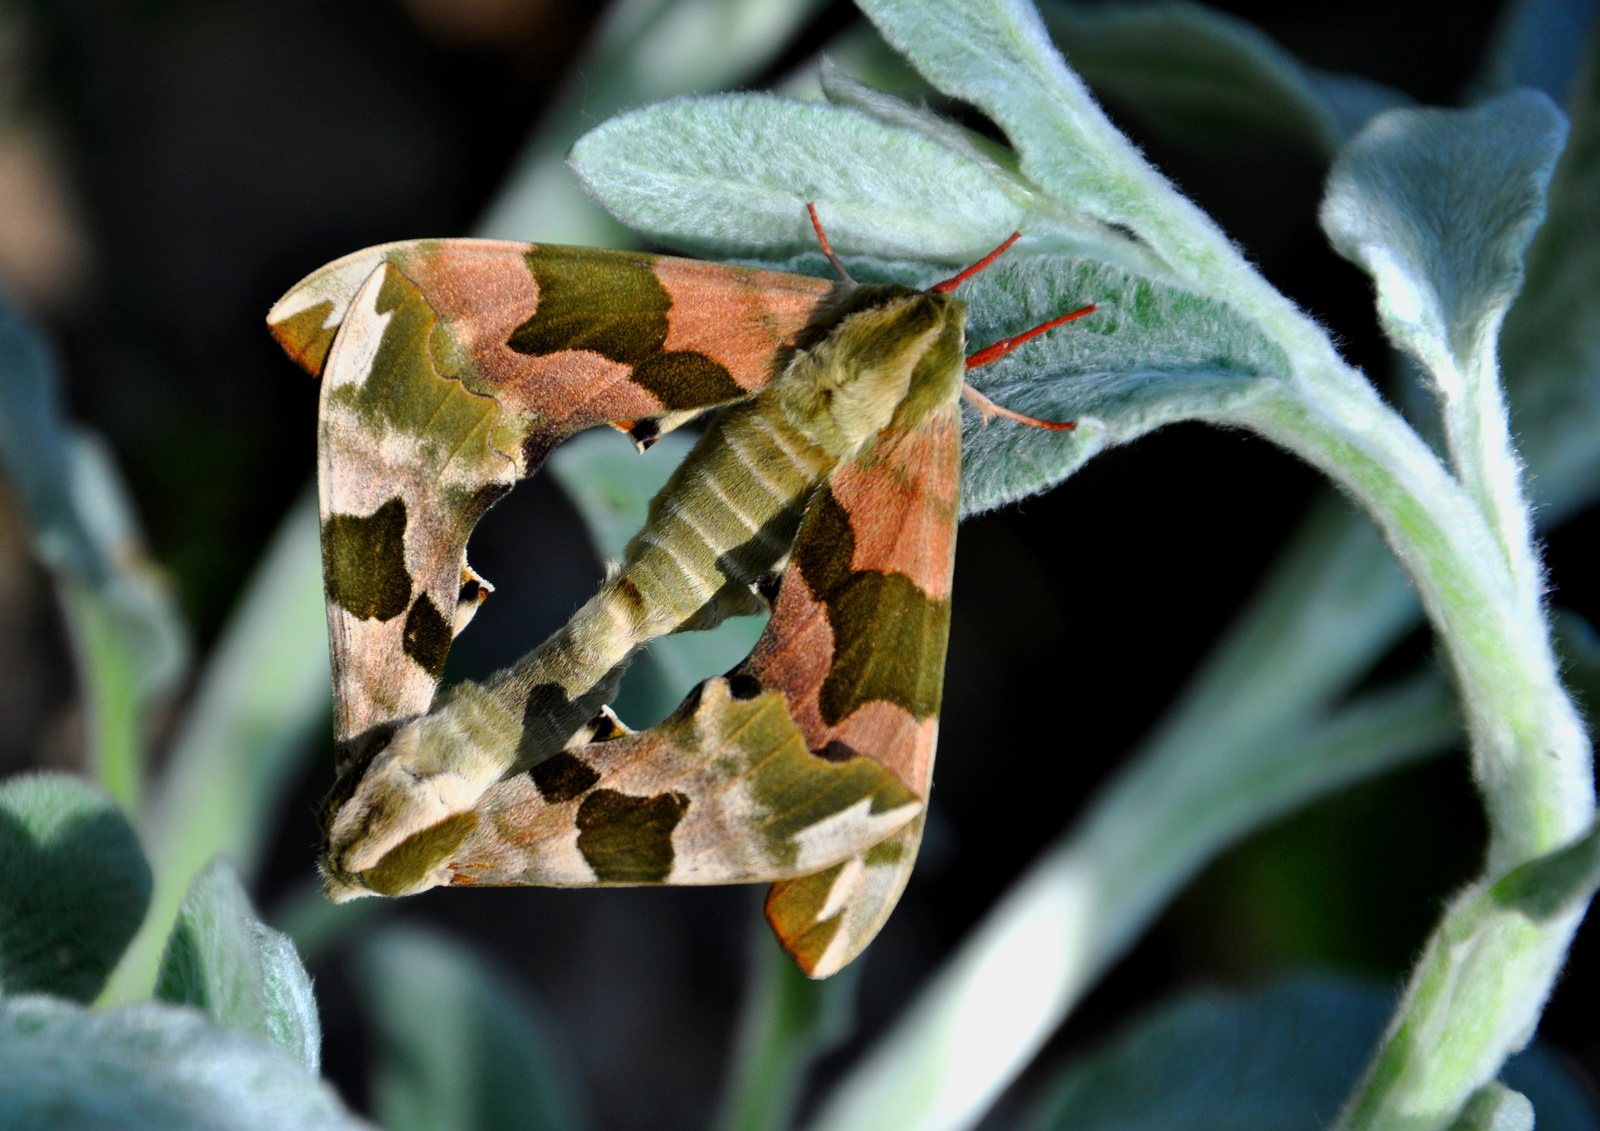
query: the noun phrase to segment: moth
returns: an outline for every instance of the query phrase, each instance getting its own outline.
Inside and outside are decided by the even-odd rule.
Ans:
[[[1011,246],[1016,235],[979,263],[928,290],[855,283],[831,250],[813,208],[810,217],[839,281],[631,252],[461,239],[391,243],[346,256],[300,281],[269,312],[269,328],[293,359],[320,379],[319,493],[339,769],[322,811],[324,885],[331,898],[409,894],[438,885],[771,882],[765,912],[781,943],[810,976],[828,976],[857,956],[886,920],[911,874],[931,780],[946,648],[960,476],[960,401],[1024,424],[1063,429],[995,406],[964,381],[964,372],[1094,308],[1090,305],[966,356],[966,307],[954,290]],[[451,643],[493,588],[467,565],[466,543],[479,517],[566,438],[603,423],[624,431],[640,446],[710,410],[720,410],[650,508],[647,522],[596,593],[562,629],[505,672],[438,691]],[[750,656],[728,674],[703,681],[668,720],[631,732],[607,708],[628,661],[649,639],[771,609],[771,620]]]

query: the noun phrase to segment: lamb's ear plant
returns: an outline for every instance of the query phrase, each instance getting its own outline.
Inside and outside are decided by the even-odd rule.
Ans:
[[[1584,847],[1594,808],[1589,740],[1556,673],[1529,513],[1495,362],[1498,328],[1522,281],[1522,256],[1539,221],[1567,122],[1546,96],[1515,91],[1467,111],[1393,110],[1376,118],[1339,153],[1322,216],[1334,245],[1372,274],[1385,331],[1418,362],[1439,400],[1446,450],[1442,459],[1338,352],[1323,329],[1265,282],[1210,221],[1172,188],[1109,123],[1056,51],[1036,11],[1014,0],[955,3],[870,0],[862,5],[883,35],[945,96],[972,103],[1005,133],[1015,152],[1015,169],[954,128],[882,96],[807,107],[752,95],[678,101],[620,116],[576,146],[572,163],[591,191],[622,220],[665,243],[779,262],[802,247],[801,206],[809,199],[831,216],[834,244],[849,256],[948,264],[1019,226],[1034,257],[997,274],[994,296],[973,301],[972,333],[1000,336],[1029,324],[1043,304],[1095,300],[1106,315],[1095,343],[1080,335],[1035,342],[993,369],[986,394],[1035,415],[1078,418],[1078,432],[1065,436],[968,431],[963,488],[967,510],[997,505],[1056,483],[1101,448],[1181,418],[1248,428],[1308,460],[1366,511],[1408,573],[1450,663],[1492,832],[1484,877],[1454,900],[1423,956],[1371,1069],[1346,1108],[1346,1126],[1445,1127],[1527,1039],[1597,877]],[[820,1111],[819,1126],[960,1126],[984,1098],[919,1087],[918,1073],[895,1075],[887,1058],[857,1076]],[[1371,758],[1372,744],[1325,734],[1322,782],[1288,772],[1250,806],[1252,815],[1350,778],[1339,759]],[[921,1027],[953,1054],[988,1060],[977,1024],[968,1040],[924,1014]],[[1003,979],[986,985],[992,1010],[1037,987]],[[1060,920],[1051,931],[1018,934],[1029,945],[1066,945],[1075,932]],[[1450,726],[1443,718],[1399,746],[1437,745]],[[1159,825],[1121,831],[1160,840]],[[1238,783],[1223,759],[1207,767]]]
[[[350,1131],[363,1127],[316,1076],[321,1038],[309,981],[288,939],[259,923],[228,865],[217,863],[200,875],[185,898],[178,926],[169,939],[156,1001],[104,1010],[87,1009],[136,930],[150,900],[151,874],[130,824],[104,793],[67,775],[24,775],[0,786],[0,1032],[0,1127],[90,1126],[108,1131],[203,1128],[219,1131],[259,1131],[287,1126]]]

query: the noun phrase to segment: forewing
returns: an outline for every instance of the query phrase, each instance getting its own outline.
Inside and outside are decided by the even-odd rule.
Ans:
[[[439,883],[464,885],[725,884],[806,875],[892,834],[921,812],[921,802],[898,779],[867,758],[838,764],[811,754],[779,694],[765,693],[739,700],[723,678],[701,684],[673,716],[647,731],[571,748],[491,787],[469,814],[425,831],[389,853],[360,879],[371,889],[394,895]]]
[[[860,757],[876,761],[925,802],[931,783],[949,620],[949,601],[958,510],[960,435],[958,409],[953,403],[928,416],[917,428],[885,435],[867,455],[837,470],[810,506],[780,588],[767,632],[732,678],[782,693],[809,749],[835,761]],[[869,943],[894,907],[914,865],[921,828],[920,818],[884,841],[819,874],[776,883],[767,897],[767,918],[784,946],[809,975],[823,978],[849,962]]]
[[[741,399],[768,383],[775,359],[805,325],[834,284],[803,276],[622,251],[484,240],[456,239],[394,243],[363,250],[323,267],[296,285],[268,312],[269,327],[291,357],[313,374],[320,374],[357,289],[380,263],[389,263],[413,282],[438,320],[431,348],[442,371],[478,393],[495,397],[523,431],[526,451],[508,452],[528,475],[561,440],[594,425],[660,421],[660,432],[703,410]]]
[[[705,409],[745,398],[766,384],[786,347],[801,330],[832,285],[804,277],[630,253],[473,240],[387,244],[340,259],[303,280],[272,309],[268,323],[291,357],[324,379],[320,425],[319,474],[338,738],[346,744],[376,727],[428,710],[453,637],[488,590],[465,566],[465,543],[481,513],[520,478],[531,474],[561,440],[598,423],[615,423],[645,438]]]

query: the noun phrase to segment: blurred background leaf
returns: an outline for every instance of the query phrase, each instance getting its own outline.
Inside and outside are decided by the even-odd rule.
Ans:
[[[145,914],[151,886],[150,872],[129,822],[103,794],[79,780],[63,775],[22,775],[0,784],[0,994],[46,993],[86,1003],[96,996]]]
[[[1108,1041],[1105,1047],[1061,1071],[1044,1098],[1019,1124],[1026,1131],[1125,1131],[1181,1127],[1192,1131],[1244,1127],[1262,1131],[1308,1131],[1330,1125],[1364,1067],[1393,1008],[1393,995],[1375,983],[1321,974],[1279,981],[1245,995],[1195,991],[1157,1008]],[[1600,1126],[1600,1111],[1583,1087],[1548,1050],[1536,1046],[1508,1063],[1503,1079],[1531,1099],[1541,1131],[1591,1131]]]
[[[159,573],[148,559],[129,498],[107,447],[88,433],[71,429],[62,413],[55,356],[36,331],[8,304],[0,303],[0,461],[26,508],[38,557],[52,570],[75,647],[79,673],[88,692],[88,744],[97,779],[119,804],[136,811],[144,789],[145,751],[150,713],[183,676],[188,660],[188,637]]]
[[[516,978],[470,946],[437,932],[395,927],[372,935],[361,950],[361,987],[378,1037],[372,1089],[374,1113],[388,1131],[580,1131],[588,1125],[578,1104],[579,1089],[552,1021],[534,1004]]]

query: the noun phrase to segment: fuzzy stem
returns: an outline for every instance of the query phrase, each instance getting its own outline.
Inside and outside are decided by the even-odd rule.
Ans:
[[[1418,1130],[1446,1127],[1477,1089],[1493,1079],[1504,1059],[1527,1041],[1561,964],[1582,908],[1539,920],[1513,912],[1486,914],[1485,894],[1495,879],[1578,838],[1592,821],[1595,807],[1589,741],[1560,679],[1532,576],[1513,569],[1504,550],[1504,523],[1491,524],[1470,492],[1452,477],[1411,428],[1377,399],[1370,386],[1345,367],[1318,366],[1242,408],[1233,418],[1295,452],[1328,474],[1370,512],[1413,580],[1454,668],[1471,740],[1473,768],[1488,810],[1490,839],[1485,877],[1456,900],[1432,936],[1375,1060],[1348,1107],[1342,1127]]]

